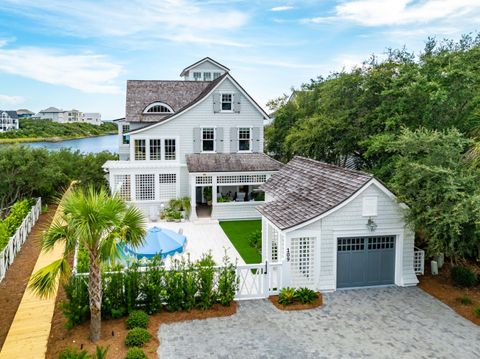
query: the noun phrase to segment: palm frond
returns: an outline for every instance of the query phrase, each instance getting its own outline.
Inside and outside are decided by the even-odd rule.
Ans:
[[[145,226],[146,228],[145,218],[142,212],[138,208],[134,207],[128,207],[122,219],[122,221],[119,227],[119,240],[123,243],[128,243],[129,246],[136,247],[140,246],[143,242],[146,234]]]
[[[53,295],[55,292],[57,280],[61,283],[65,283],[69,276],[71,272],[69,264],[65,258],[61,258],[40,269],[32,275],[29,283],[29,287],[34,293],[43,298],[47,298]]]

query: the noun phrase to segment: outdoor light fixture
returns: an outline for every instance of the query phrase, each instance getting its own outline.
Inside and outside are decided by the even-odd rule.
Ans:
[[[378,226],[372,218],[370,217],[368,220],[366,225],[368,229],[372,232],[374,232]]]
[[[290,253],[289,248],[287,248],[286,255],[287,262],[288,261],[290,261]]]

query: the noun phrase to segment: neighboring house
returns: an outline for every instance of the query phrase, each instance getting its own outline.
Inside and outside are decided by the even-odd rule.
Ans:
[[[190,196],[192,220],[200,216],[210,216],[216,219],[236,219],[261,218],[255,207],[265,199],[259,188],[282,164],[263,154],[263,121],[269,117],[265,112],[231,76],[228,68],[207,57],[184,69],[180,74],[185,80],[175,81],[142,81],[132,80],[127,82],[126,107],[126,119],[116,121],[119,128],[120,160],[105,163],[104,168],[109,172],[110,189],[154,217],[171,198]]]
[[[301,287],[305,286],[319,291],[333,291],[339,288],[385,285],[412,286],[418,283],[414,269],[414,233],[404,221],[404,211],[408,207],[397,202],[396,197],[379,181],[369,174],[301,157],[295,157],[279,171],[268,179],[266,183],[261,187],[266,193],[267,202],[257,207],[262,216],[262,260],[272,262],[284,262],[287,266],[284,271],[284,286]]]
[[[81,121],[87,123],[94,125],[100,125],[103,123],[101,119],[101,114],[99,113],[82,113],[82,117]]]
[[[30,111],[27,109],[20,109],[15,112],[17,112],[17,116],[19,119],[26,118],[32,118],[35,114],[34,112]]]
[[[65,111],[64,116],[64,120],[66,120],[65,122],[71,123],[80,122],[82,121],[82,113],[79,111],[75,109],[71,109],[73,110]]]
[[[54,122],[64,123],[68,117],[65,117],[65,111],[62,110],[54,107],[50,107],[37,113],[36,117],[40,118],[41,119],[45,119],[50,120]]]
[[[17,113],[16,111],[8,111],[0,110],[0,132],[4,132],[12,130],[17,130],[19,129],[19,125]]]

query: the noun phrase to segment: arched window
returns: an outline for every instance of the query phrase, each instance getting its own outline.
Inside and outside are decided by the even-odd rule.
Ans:
[[[145,108],[144,113],[147,114],[167,114],[172,113],[174,112],[172,108],[166,104],[161,102],[157,102],[149,105]]]

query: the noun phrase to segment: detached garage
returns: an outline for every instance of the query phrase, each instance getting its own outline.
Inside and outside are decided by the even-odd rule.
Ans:
[[[307,287],[322,291],[333,291],[337,289],[385,285],[412,286],[418,283],[414,269],[414,233],[404,222],[404,211],[408,210],[405,205],[398,203],[397,199],[384,185],[369,174],[340,167],[301,157],[295,157],[278,172],[270,177],[262,187],[266,194],[266,203],[257,207],[262,216],[262,260],[272,262],[284,262],[284,272],[283,285],[295,287]]]

